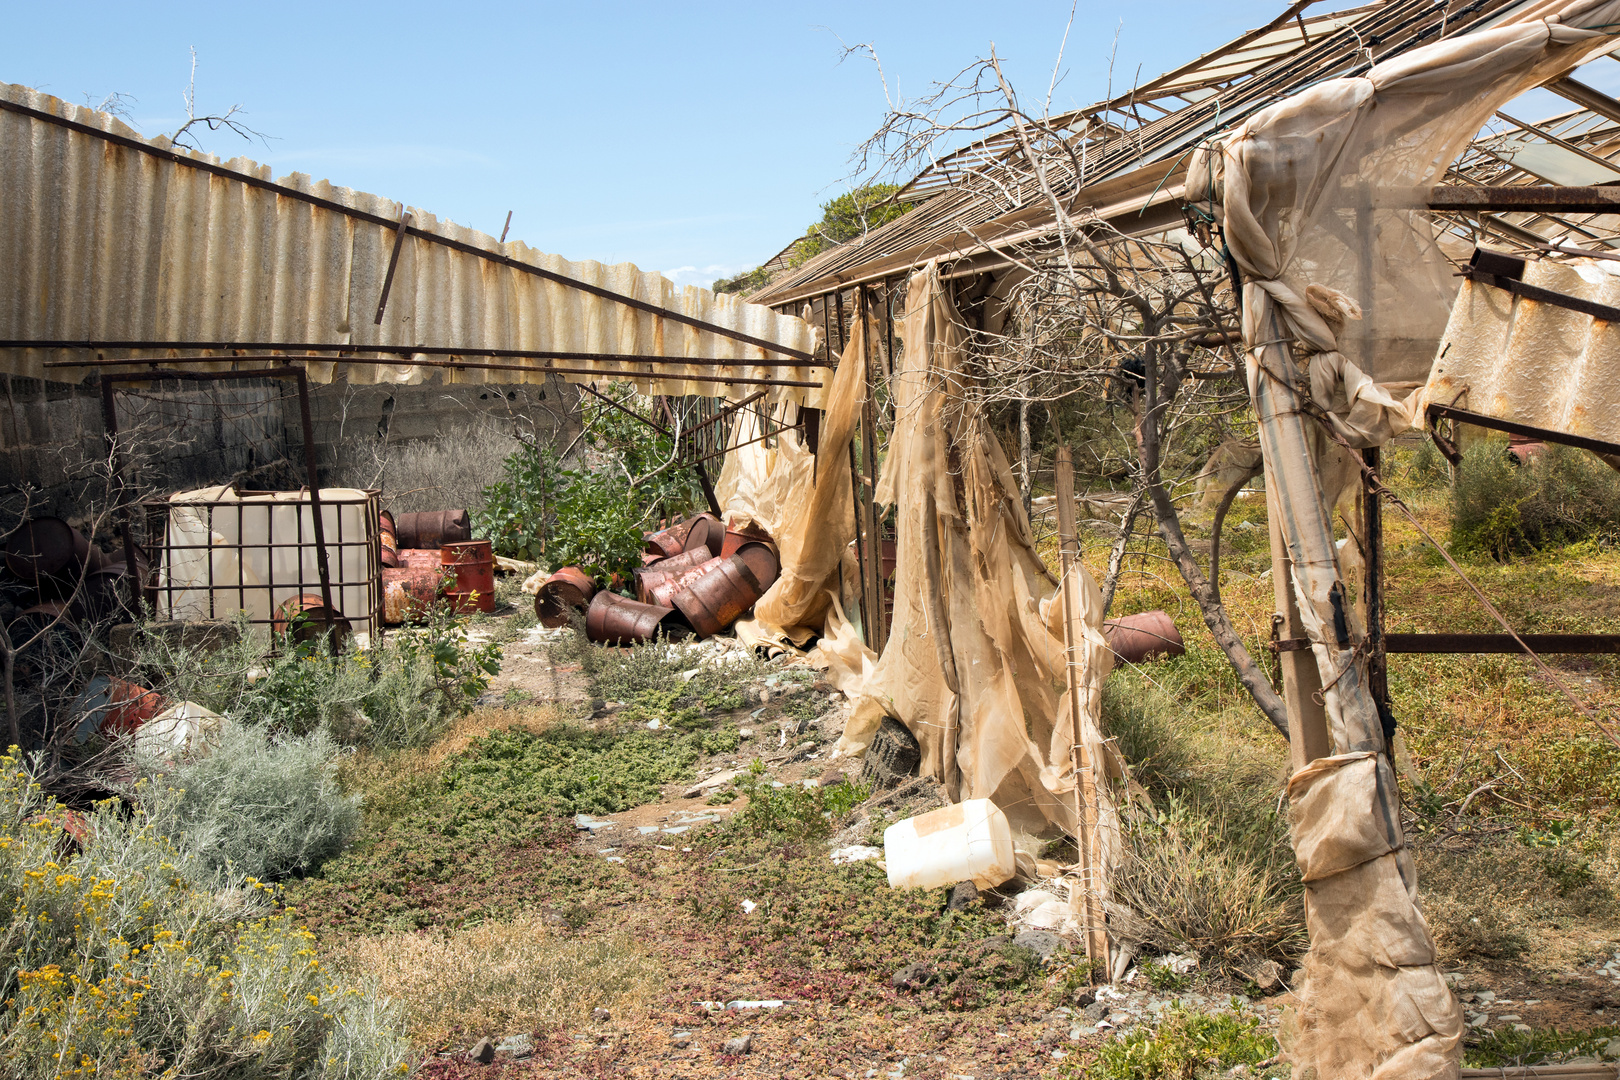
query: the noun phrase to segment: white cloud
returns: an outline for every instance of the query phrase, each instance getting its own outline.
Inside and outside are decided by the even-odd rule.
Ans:
[[[716,280],[734,275],[749,268],[741,265],[711,264],[700,268],[693,265],[688,265],[659,271],[662,275],[669,278],[678,285],[696,285],[707,287]]]

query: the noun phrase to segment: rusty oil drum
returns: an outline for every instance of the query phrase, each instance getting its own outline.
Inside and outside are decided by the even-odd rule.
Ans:
[[[1178,657],[1185,653],[1184,643],[1168,614],[1161,610],[1155,610],[1106,621],[1103,626],[1103,633],[1111,649],[1121,661],[1134,664],[1160,656]]]
[[[660,602],[651,599],[651,590],[655,584],[677,576],[692,568],[710,560],[713,556],[707,547],[701,547],[669,557],[658,559],[634,572],[637,596],[640,601],[646,603]]]
[[[568,625],[575,613],[585,613],[597,590],[592,578],[578,567],[564,567],[552,574],[537,591],[534,603],[536,615],[540,623],[547,628],[558,628]]]
[[[104,557],[100,549],[91,545],[81,532],[57,517],[39,517],[26,522],[7,538],[4,556],[7,569],[18,579],[35,588],[45,600],[70,599],[81,573],[95,572],[104,566]]]
[[[278,635],[289,635],[294,642],[307,643],[329,632],[333,652],[340,650],[352,632],[352,628],[347,618],[335,608],[328,608],[319,594],[302,594],[285,600],[278,606],[272,620],[272,631]]]
[[[480,611],[486,613],[492,613],[495,607],[493,554],[491,540],[477,540],[444,544],[440,551],[441,561],[447,572],[454,572],[454,581],[443,593],[451,600],[458,612]]]
[[[696,519],[693,518],[662,529],[645,534],[644,561],[652,561],[680,555],[686,548],[687,535]]]
[[[395,521],[397,542],[401,549],[441,548],[451,544],[466,542],[472,540],[469,515],[465,509],[408,513],[398,515]]]
[[[689,587],[700,578],[716,570],[723,560],[717,556],[697,565],[673,572],[644,578],[648,593],[646,602],[665,607],[673,606],[673,596]]]
[[[397,528],[394,516],[391,512],[383,510],[379,514],[380,563],[385,568],[397,568],[401,566]]]
[[[723,546],[726,530],[722,522],[711,513],[700,513],[689,519],[684,548],[689,551],[701,547],[706,547],[712,552],[719,552]]]
[[[168,705],[167,699],[157,692],[134,683],[109,676],[106,692],[106,708],[99,730],[106,735],[130,735],[145,723],[160,714]]]
[[[720,633],[752,608],[764,590],[740,551],[674,595],[671,600],[700,637],[709,637]]]
[[[586,620],[587,638],[593,642],[617,645],[651,641],[656,636],[662,636],[669,640],[680,640],[690,635],[691,628],[678,611],[628,599],[603,589],[595,595],[587,611]]]
[[[437,569],[442,566],[441,549],[409,549],[403,548],[399,550],[400,568],[423,569]]]
[[[386,568],[381,572],[384,606],[383,617],[384,623],[396,625],[419,618],[433,607],[438,600],[439,588],[445,575],[441,567],[417,567]]]

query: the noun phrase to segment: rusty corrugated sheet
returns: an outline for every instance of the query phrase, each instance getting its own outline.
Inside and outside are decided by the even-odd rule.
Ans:
[[[271,181],[268,167],[240,157],[225,163],[209,155],[174,152],[240,174],[238,181],[14,111],[0,111],[0,340],[290,342],[352,345],[358,357],[377,345],[464,347],[463,360],[478,361],[481,349],[663,355],[721,360],[750,366],[728,369],[731,377],[828,382],[822,369],[755,367],[767,350],[581,291],[420,237],[406,237],[381,326],[373,322],[395,238],[394,229],[251,185]],[[413,227],[803,353],[814,351],[811,328],[800,319],[623,265],[571,261],[456,225],[412,207]],[[114,117],[19,86],[0,84],[3,100],[172,152],[166,139],[145,140]],[[294,173],[274,183],[394,222],[403,204]],[[752,386],[731,391],[683,376],[719,374],[712,365],[660,365],[657,378],[638,383],[643,392],[743,396]],[[380,366],[309,364],[314,379],[345,377],[355,383],[420,381],[433,370],[401,362]],[[43,378],[45,360],[85,359],[84,351],[0,349],[0,371]],[[542,381],[542,373],[445,371],[446,381]],[[810,389],[807,401],[818,404],[822,391]],[[104,349],[109,360],[133,354]],[[538,369],[539,362],[502,359]],[[53,377],[77,378],[77,368]],[[566,366],[612,367],[571,361]]]

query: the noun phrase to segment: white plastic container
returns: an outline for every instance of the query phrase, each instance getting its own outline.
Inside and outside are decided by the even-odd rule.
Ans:
[[[965,801],[898,822],[886,829],[884,836],[885,857],[889,886],[900,889],[945,887],[970,879],[980,888],[994,887],[1011,878],[1016,870],[1015,853],[1009,824],[1004,814],[988,799]]]

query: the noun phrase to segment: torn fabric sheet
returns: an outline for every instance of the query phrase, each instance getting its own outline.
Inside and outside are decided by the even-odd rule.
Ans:
[[[1016,827],[1038,832],[1077,827],[1071,732],[1063,696],[1064,656],[1060,613],[1050,613],[1057,584],[1038,557],[1015,482],[999,445],[964,401],[961,368],[965,333],[933,263],[908,283],[906,315],[898,332],[905,344],[891,385],[897,418],[877,490],[878,502],[895,508],[897,535],[895,603],[889,643],[860,688],[862,698],[841,745],[846,750],[863,745],[885,712],[901,720],[921,744],[924,773],[940,780],[952,800],[990,798]],[[1100,594],[1082,567],[1079,572],[1087,638],[1081,645],[1084,732],[1097,761],[1104,758],[1097,722],[1102,684],[1113,658],[1102,637]],[[1118,828],[1105,794],[1104,830],[1112,837]]]
[[[1512,98],[1613,47],[1620,0],[1546,0],[1493,27],[1422,46],[1374,66],[1362,77],[1327,80],[1261,111],[1189,166],[1188,190],[1209,199],[1243,279],[1243,338],[1266,470],[1288,551],[1301,618],[1317,659],[1334,756],[1309,763],[1290,782],[1297,858],[1307,882],[1311,951],[1288,1051],[1297,1071],[1326,1078],[1438,1078],[1458,1075],[1460,1013],[1438,970],[1399,825],[1399,798],[1385,758],[1380,718],[1367,683],[1366,660],[1347,621],[1344,573],[1335,549],[1329,497],[1339,494],[1323,475],[1296,398],[1294,347],[1308,360],[1311,397],[1331,412],[1336,430],[1357,446],[1377,446],[1413,420],[1419,402],[1401,387],[1425,380],[1457,289],[1426,208],[1426,194],[1493,113]]]

